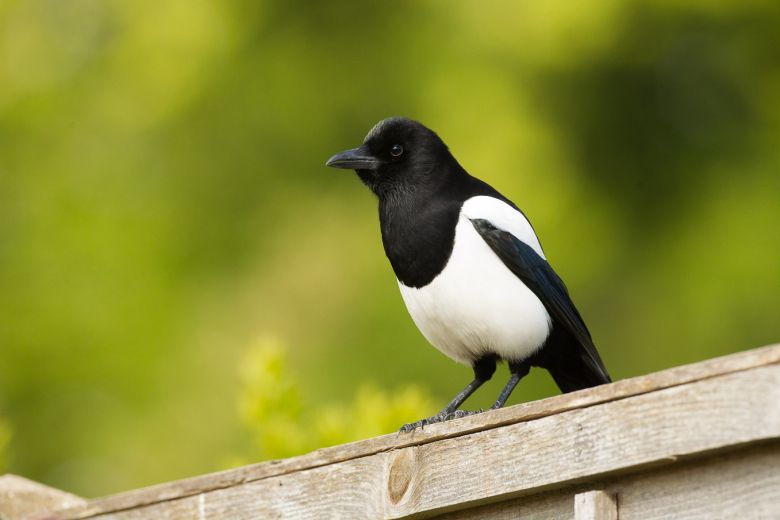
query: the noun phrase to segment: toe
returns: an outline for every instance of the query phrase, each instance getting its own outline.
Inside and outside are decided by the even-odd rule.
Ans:
[[[457,410],[447,415],[446,420],[456,419],[473,415],[480,413],[484,410],[480,409],[475,411],[463,410]]]
[[[429,424],[428,419],[423,419],[413,423],[409,423],[405,424],[400,428],[399,432],[405,433],[409,433],[413,431],[418,428],[423,428],[427,424]]]
[[[423,428],[428,425],[437,423],[445,421],[449,419],[449,416],[442,413],[417,421],[413,423],[409,423],[402,426],[399,431],[401,432],[408,433],[413,431],[418,428]]]

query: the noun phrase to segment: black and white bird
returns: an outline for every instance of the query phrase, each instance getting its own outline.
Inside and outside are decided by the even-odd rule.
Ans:
[[[462,168],[436,133],[418,122],[397,116],[380,121],[371,129],[360,147],[332,156],[325,165],[354,171],[378,198],[381,233],[385,252],[397,278],[401,295],[415,324],[431,344],[453,360],[473,367],[474,379],[438,414],[402,427],[405,432],[420,426],[477,413],[458,409],[464,401],[495,373],[497,361],[507,361],[511,376],[491,409],[502,407],[519,380],[534,366],[547,369],[563,393],[611,382],[610,378],[583,321],[564,284],[547,261],[539,241],[528,219],[512,202],[488,184],[472,176]]]

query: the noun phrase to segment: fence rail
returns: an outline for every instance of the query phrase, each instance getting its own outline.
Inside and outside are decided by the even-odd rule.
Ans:
[[[0,519],[41,518],[55,520],[98,519],[347,518],[430,518],[463,519],[566,518],[601,520],[692,518],[780,518],[780,344],[675,368],[582,391],[515,406],[428,427],[410,434],[393,434],[321,450],[285,460],[267,462],[92,500],[83,500],[53,489],[65,502],[43,508],[30,498],[30,513],[23,513],[23,496],[6,503],[16,506],[16,517],[0,505]],[[0,498],[6,496],[0,480]]]

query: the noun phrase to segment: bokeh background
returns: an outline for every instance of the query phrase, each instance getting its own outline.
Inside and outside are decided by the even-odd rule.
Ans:
[[[352,174],[323,167],[330,154],[357,145],[376,120],[392,115],[414,116],[439,132],[465,167],[512,198],[531,217],[552,263],[566,280],[615,379],[624,378],[770,343],[780,339],[780,5],[776,0],[543,2],[409,1],[368,3],[241,0],[3,0],[0,4],[0,471],[10,471],[89,497],[387,432],[439,409],[472,375],[428,346],[407,315],[381,247],[375,201]],[[511,403],[553,395],[558,392],[546,374],[535,370],[514,394]],[[471,408],[490,404],[507,376],[504,368],[470,403]]]

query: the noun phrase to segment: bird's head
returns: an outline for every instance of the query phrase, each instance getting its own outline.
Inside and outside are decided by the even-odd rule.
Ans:
[[[404,117],[392,117],[380,121],[370,130],[361,146],[336,154],[327,161],[325,165],[336,168],[355,170],[360,178],[375,194],[381,198],[400,189],[407,190],[441,181],[443,174],[450,169],[436,167],[453,159],[444,143],[434,132],[418,122]]]

